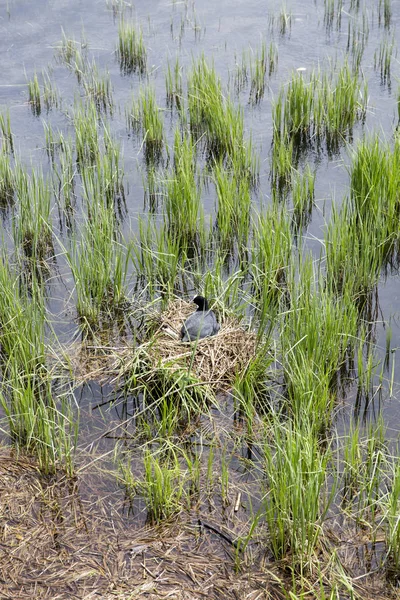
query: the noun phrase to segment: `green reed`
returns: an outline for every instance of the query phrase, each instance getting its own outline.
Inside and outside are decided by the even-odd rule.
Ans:
[[[15,242],[24,252],[27,257],[36,260],[43,261],[53,249],[51,214],[51,188],[49,180],[45,179],[40,171],[36,172],[33,170],[29,176],[21,165],[17,165],[14,172],[16,203],[13,216],[13,235]]]
[[[10,118],[9,111],[7,111],[6,114],[0,113],[0,128],[2,144],[2,152],[10,154],[13,154],[14,150],[13,145],[13,136],[11,128]]]
[[[177,57],[172,67],[169,60],[167,64],[166,81],[166,100],[167,106],[172,108],[174,104],[179,111],[182,106],[183,95],[182,74],[182,69],[178,57]]]
[[[3,376],[0,388],[0,401],[8,423],[11,438],[18,449],[24,449],[36,455],[41,469],[46,472],[52,471],[58,463],[63,463],[69,473],[73,471],[74,428],[64,402],[54,398],[52,384],[54,376],[46,365],[48,352],[46,342],[48,324],[43,293],[35,280],[28,290],[3,254],[0,264],[0,314],[2,353],[2,368]]]
[[[93,164],[97,159],[99,152],[99,144],[98,115],[96,105],[93,101],[88,100],[84,104],[81,102],[77,102],[74,108],[73,119],[75,131],[75,144],[78,164],[82,166],[89,164]]]
[[[380,72],[381,83],[390,87],[391,83],[391,69],[392,55],[393,57],[395,46],[394,38],[393,34],[391,38],[385,37],[381,42],[378,49],[374,52],[374,69]]]
[[[131,254],[133,264],[138,280],[147,286],[149,296],[152,298],[156,290],[162,291],[168,297],[173,293],[181,267],[186,261],[186,250],[182,240],[171,232],[167,224],[160,225],[151,218],[139,218],[139,235],[132,245]]]
[[[268,482],[264,497],[265,515],[269,531],[269,545],[274,557],[279,561],[290,554],[294,570],[302,572],[305,570],[317,546],[325,516],[332,500],[332,494],[327,493],[327,481],[330,453],[329,448],[322,452],[315,435],[306,427],[296,428],[289,422],[283,423],[276,417],[272,417],[271,432],[274,444],[264,443],[264,456],[265,474]]]
[[[140,28],[135,27],[132,23],[126,23],[122,15],[119,23],[118,36],[117,53],[121,71],[125,74],[138,73],[141,75],[145,74],[147,63],[147,53],[144,45],[142,32]]]
[[[266,44],[267,43],[263,42],[260,51],[257,51],[253,59],[250,63],[250,76],[251,84],[249,101],[253,104],[258,104],[263,98],[265,91],[265,80],[267,68],[268,58]]]
[[[78,83],[82,83],[81,82],[89,67],[87,56],[87,42],[82,35],[81,42],[76,42],[73,38],[68,38],[62,29],[62,38],[58,53],[58,60],[69,68],[76,76]]]
[[[5,151],[0,151],[0,210],[4,210],[8,208],[13,202],[14,197],[15,181],[14,172],[12,167],[10,163],[10,159]]]
[[[47,111],[51,110],[53,108],[58,108],[61,102],[58,90],[57,89],[52,81],[48,70],[42,69],[43,92],[42,96],[43,100],[43,103]]]
[[[197,174],[196,157],[196,152],[192,137],[189,133],[182,133],[176,128],[174,142],[174,164],[166,179],[165,186],[165,210],[166,222],[171,233],[180,239],[204,244],[205,233],[204,224],[204,216],[201,201],[201,185]]]
[[[287,388],[289,407],[297,424],[309,422],[310,428],[318,432],[329,426],[335,398],[334,384],[340,367],[345,361],[348,353],[354,342],[358,327],[358,313],[350,295],[345,291],[339,297],[321,283],[321,275],[313,265],[309,257],[300,263],[300,272],[298,280],[291,271],[288,283],[288,295],[290,299],[287,308],[284,303],[280,326],[280,340],[282,348],[282,365]]]
[[[391,25],[392,13],[392,9],[391,0],[379,0],[378,11],[378,17],[379,25],[384,24],[385,29],[389,29]]]
[[[315,171],[312,170],[309,164],[307,164],[302,174],[295,170],[292,174],[292,181],[291,185],[292,189],[292,198],[294,214],[294,218],[297,224],[307,225],[311,217],[311,214],[314,203],[315,187]]]
[[[28,100],[30,104],[32,112],[35,116],[39,116],[41,112],[41,97],[40,88],[37,76],[35,72],[33,79],[28,82]]]
[[[173,515],[179,512],[187,503],[187,491],[185,489],[189,473],[182,468],[176,452],[171,447],[165,452],[160,451],[154,455],[146,450],[144,456],[144,479],[142,486],[147,508],[147,515],[150,522],[156,523],[168,519]]]
[[[310,144],[325,138],[329,147],[335,149],[339,142],[350,133],[355,122],[365,117],[367,101],[367,84],[361,82],[357,74],[354,74],[346,61],[338,70],[332,73],[326,73],[312,72],[307,81],[301,73],[294,73],[288,85],[282,89],[273,107],[274,136],[285,137],[293,137],[302,143]]]
[[[86,215],[79,232],[74,235],[70,247],[66,252],[66,257],[70,266],[75,283],[77,313],[84,324],[98,325],[101,320],[108,321],[126,302],[126,284],[128,275],[129,253],[118,233],[114,202],[108,201],[105,192],[104,171],[100,172],[88,167],[81,172],[83,186],[84,202],[86,209]],[[113,189],[110,185],[109,190],[113,200]]]
[[[98,111],[108,112],[112,112],[113,107],[112,88],[110,76],[107,70],[103,75],[99,73],[96,63],[93,61],[91,65],[89,65],[86,73],[83,79],[83,85],[86,95],[92,100],[96,106]]]
[[[227,247],[231,244],[233,239],[237,239],[239,243],[245,244],[247,240],[249,232],[251,213],[251,196],[249,182],[245,179],[239,179],[228,171],[218,162],[214,167],[213,172],[217,194],[217,202],[216,219],[217,233],[222,245]]]

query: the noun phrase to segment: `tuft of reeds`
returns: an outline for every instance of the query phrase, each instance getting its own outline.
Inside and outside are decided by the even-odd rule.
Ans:
[[[32,112],[35,116],[39,116],[41,112],[41,99],[40,88],[37,76],[35,72],[33,79],[28,82],[28,100],[31,107]]]
[[[4,211],[13,204],[14,197],[15,181],[14,174],[13,170],[11,166],[9,157],[4,151],[0,151],[0,210]]]
[[[387,37],[382,40],[380,44],[378,49],[374,52],[374,69],[380,72],[381,84],[384,85],[388,85],[390,90],[391,84],[391,63],[394,50],[395,46],[394,37],[393,35],[390,39]]]
[[[160,162],[164,140],[164,125],[163,120],[160,114],[160,110],[156,103],[155,90],[150,87],[140,90],[138,101],[134,100],[127,110],[126,114],[128,129],[138,132],[142,132],[143,136],[144,153],[145,159],[148,164]]]
[[[76,102],[73,117],[75,132],[75,141],[78,166],[92,165],[96,160],[99,154],[99,143],[100,145],[98,126],[98,115],[96,105],[94,101],[88,100],[84,103],[80,102]]]
[[[258,104],[263,98],[265,90],[265,79],[266,75],[268,58],[267,54],[266,43],[262,42],[261,51],[257,51],[254,58],[250,63],[250,74],[251,84],[249,100],[251,104]]]
[[[112,112],[113,106],[112,91],[112,87],[109,73],[106,71],[102,76],[99,72],[96,64],[94,61],[89,67],[83,79],[83,84],[85,92],[88,96],[95,104],[99,112],[101,111],[108,112]]]
[[[335,151],[342,139],[351,134],[354,123],[364,118],[368,99],[366,83],[362,84],[357,75],[353,73],[347,62],[333,74],[321,74],[317,72],[312,73],[307,81],[301,73],[294,74],[287,88],[281,91],[273,107],[274,137],[294,139],[299,148],[313,144],[318,143],[325,138],[330,151]]]
[[[9,154],[13,154],[14,150],[13,143],[13,135],[11,129],[11,127],[9,111],[7,111],[6,114],[0,113],[0,130],[2,138],[2,151]]]
[[[182,69],[179,62],[179,58],[177,57],[172,68],[169,60],[167,64],[166,81],[166,100],[167,106],[171,108],[175,105],[179,111],[182,107],[183,97],[182,74]]]
[[[0,323],[2,330],[2,361],[3,377],[0,389],[0,402],[8,423],[11,438],[19,450],[24,449],[37,456],[41,470],[46,473],[55,470],[56,466],[63,463],[70,474],[73,469],[74,429],[67,413],[65,403],[55,401],[52,388],[53,376],[46,363],[46,330],[48,326],[42,290],[34,279],[28,290],[18,275],[9,265],[4,252],[0,262]]]
[[[181,135],[178,127],[175,132],[174,145],[174,164],[166,179],[165,186],[165,204],[166,222],[172,235],[184,242],[196,242],[202,244],[205,236],[204,223],[204,217],[201,202],[201,185],[197,178],[196,157],[196,150],[191,136],[188,132]]]
[[[14,172],[16,204],[13,217],[13,234],[16,245],[22,249],[27,257],[35,261],[43,261],[53,249],[51,215],[51,187],[49,181],[45,180],[42,173],[33,170],[30,177],[21,166],[17,165]]]
[[[62,29],[62,38],[58,53],[58,60],[66,65],[76,76],[78,82],[80,84],[88,68],[87,51],[87,42],[82,35],[81,42],[76,42],[73,38],[68,38]]]
[[[44,69],[42,72],[43,88],[43,92],[42,96],[44,105],[47,111],[53,108],[58,108],[60,103],[59,93],[57,89],[52,81],[50,77],[49,71]]]
[[[330,455],[329,449],[322,451],[314,434],[305,427],[298,428],[289,422],[281,423],[276,416],[272,421],[270,434],[273,440],[273,446],[266,442],[264,446],[264,465],[268,485],[265,495],[265,515],[269,531],[269,546],[276,560],[291,556],[292,570],[302,572],[310,561],[317,546],[323,522],[333,497],[327,492],[327,478]]]
[[[127,23],[122,16],[119,23],[117,53],[120,66],[121,72],[127,75],[138,72],[141,75],[145,74],[147,61],[147,53],[143,41],[143,37],[141,29],[136,27],[131,23]]]

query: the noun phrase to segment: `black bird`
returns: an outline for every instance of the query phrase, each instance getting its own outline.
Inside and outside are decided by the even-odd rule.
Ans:
[[[181,331],[182,341],[185,342],[191,341],[215,335],[219,331],[220,326],[213,311],[209,309],[207,300],[201,296],[197,296],[192,300],[199,308],[187,318],[182,327]]]

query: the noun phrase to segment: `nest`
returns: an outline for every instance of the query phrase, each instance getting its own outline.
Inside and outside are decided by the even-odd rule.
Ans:
[[[237,318],[228,317],[221,322],[221,328],[217,335],[197,340],[190,343],[182,343],[180,334],[183,322],[193,311],[193,304],[177,299],[172,302],[163,313],[155,315],[150,315],[149,319],[153,332],[151,339],[140,346],[137,350],[145,350],[154,369],[167,368],[173,370],[186,369],[202,383],[210,385],[214,391],[227,391],[232,385],[237,375],[245,370],[256,354],[257,340],[255,334],[244,329]]]

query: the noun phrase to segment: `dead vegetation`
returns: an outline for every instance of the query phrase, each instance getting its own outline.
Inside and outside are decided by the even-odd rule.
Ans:
[[[118,346],[89,342],[65,349],[72,364],[75,378],[79,382],[91,380],[106,381],[121,379],[128,375],[139,356],[146,364],[146,370],[156,376],[157,369],[168,369],[172,372],[179,369],[185,369],[200,382],[211,386],[214,392],[226,391],[231,388],[236,376],[245,370],[249,363],[256,356],[257,342],[255,333],[244,328],[236,317],[227,317],[222,321],[220,330],[216,336],[206,338],[190,343],[181,343],[180,332],[183,322],[193,311],[193,304],[176,298],[165,311],[159,312],[153,311],[145,315],[145,330],[141,343],[135,346],[127,342]]]
[[[105,600],[161,599],[186,600],[282,600],[287,597],[284,591],[288,564],[271,562],[265,552],[265,545],[260,538],[247,558],[243,557],[239,570],[235,570],[235,545],[229,542],[231,536],[221,533],[227,529],[220,521],[213,528],[206,522],[213,522],[213,515],[203,516],[181,513],[180,518],[156,528],[147,526],[135,527],[122,517],[117,495],[103,497],[81,493],[82,479],[67,480],[62,474],[44,479],[34,461],[0,450],[0,596],[2,600],[48,599],[61,600],[101,598]],[[354,529],[339,528],[335,525],[323,538],[319,553],[315,558],[315,575],[319,571],[323,578],[313,581],[312,568],[305,582],[303,597],[311,600],[323,584],[328,598],[349,598],[343,588],[339,596],[329,596],[332,581],[351,579],[357,598],[364,600],[386,600],[399,597],[398,591],[388,588],[384,575],[371,560],[373,549]],[[340,562],[340,570],[335,568],[335,562]],[[360,561],[364,568],[360,576]]]

